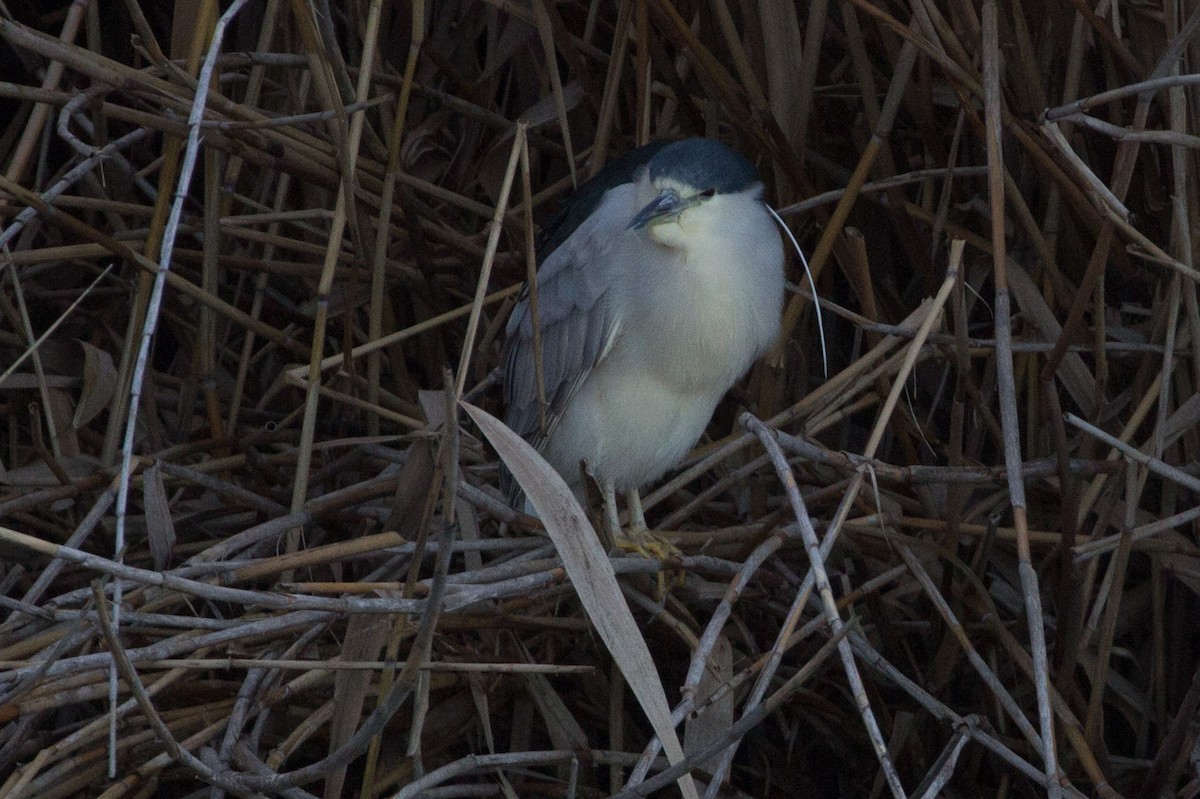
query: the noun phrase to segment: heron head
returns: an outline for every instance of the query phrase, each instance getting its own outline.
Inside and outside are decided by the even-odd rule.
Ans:
[[[720,142],[707,139],[689,139],[666,146],[651,159],[638,178],[639,195],[645,203],[629,223],[629,229],[644,230],[655,242],[674,247],[686,246],[701,229],[720,223],[726,202],[761,201],[761,182],[753,166],[743,157]]]

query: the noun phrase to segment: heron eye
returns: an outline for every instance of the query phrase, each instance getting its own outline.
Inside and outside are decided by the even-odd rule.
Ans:
[[[698,197],[699,196],[706,199],[711,198],[716,195],[716,190],[713,188],[709,188],[699,193]]]

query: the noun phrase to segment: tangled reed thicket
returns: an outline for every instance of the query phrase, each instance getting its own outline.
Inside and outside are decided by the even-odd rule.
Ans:
[[[1197,4],[935,0],[774,3],[684,0],[110,2],[9,2],[0,11],[0,555],[0,796],[858,796],[1198,796],[1200,425],[1197,283]],[[657,559],[615,553],[582,571],[578,553],[499,499],[497,448],[515,459],[482,411],[500,412],[494,374],[507,313],[527,272],[535,225],[605,159],[655,137],[718,136],[751,157],[809,258],[821,300],[829,369],[825,377],[809,285],[793,263],[783,341],[723,403],[698,450],[645,498],[651,525],[676,548]]]

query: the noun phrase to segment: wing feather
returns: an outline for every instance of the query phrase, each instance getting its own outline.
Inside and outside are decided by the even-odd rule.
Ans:
[[[605,193],[593,212],[542,263],[537,276],[546,406],[546,430],[538,431],[538,400],[533,341],[534,322],[527,295],[516,305],[507,326],[504,390],[507,409],[505,420],[509,427],[540,449],[579,386],[606,355],[620,327],[619,309],[614,307],[612,285],[622,265],[612,262],[613,242],[624,233],[634,213],[634,186],[624,183]]]

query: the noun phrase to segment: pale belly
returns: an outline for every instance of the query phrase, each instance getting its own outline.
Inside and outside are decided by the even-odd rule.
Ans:
[[[688,231],[689,251],[670,256],[660,247],[654,259],[645,259],[646,242],[627,237],[631,252],[611,255],[627,272],[614,302],[624,321],[610,349],[578,388],[541,451],[578,495],[581,486],[580,461],[585,460],[598,480],[620,490],[637,489],[677,465],[702,435],[720,398],[777,336],[783,291],[781,243],[764,211],[755,208],[749,217],[735,224],[748,233],[738,238],[712,233],[720,227],[697,216],[695,229]],[[737,242],[744,240],[760,245],[747,250]]]
[[[542,449],[543,454],[576,492],[580,491],[579,462],[584,458],[600,482],[611,481],[618,491],[636,488],[657,478],[680,461],[701,436],[727,386],[717,384],[718,390],[696,390],[671,384],[640,364],[621,363],[615,358],[600,365],[585,381],[566,408],[563,417]]]

